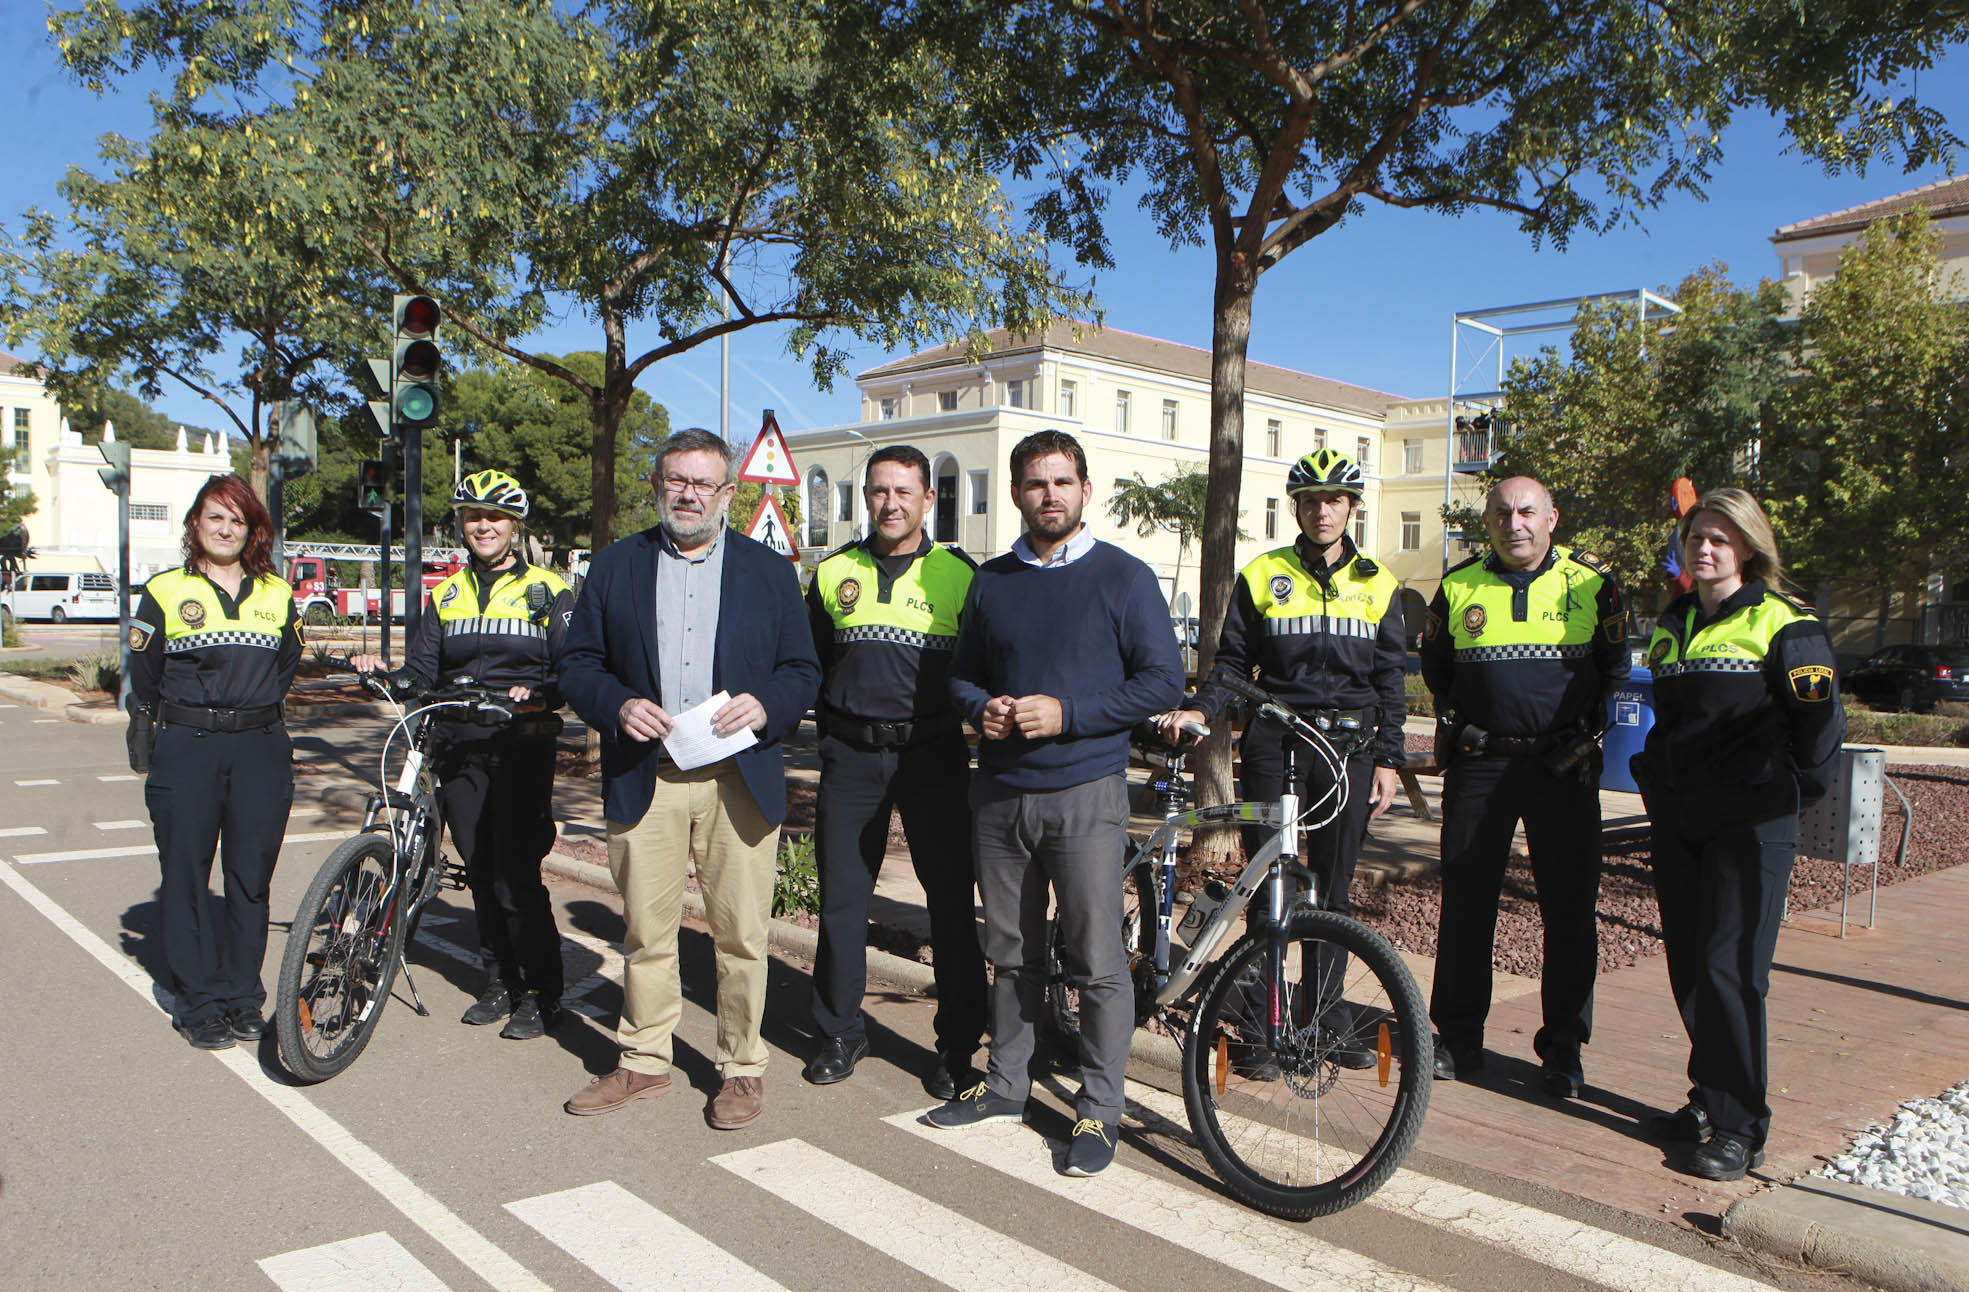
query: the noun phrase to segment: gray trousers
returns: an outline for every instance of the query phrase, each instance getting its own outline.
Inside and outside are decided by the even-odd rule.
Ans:
[[[1076,1115],[1117,1124],[1123,1108],[1123,1081],[1133,1030],[1134,998],[1121,937],[1122,869],[1129,818],[1125,778],[1118,774],[1058,790],[1023,792],[981,775],[974,779],[971,794],[978,880],[984,915],[984,953],[995,969],[989,1005],[992,1030],[986,1086],[995,1096],[1023,1100],[1029,1093],[1037,1022],[1041,1016],[1046,975],[1045,944],[1050,885],[1064,932],[1068,977],[1080,993],[1082,1091]]]

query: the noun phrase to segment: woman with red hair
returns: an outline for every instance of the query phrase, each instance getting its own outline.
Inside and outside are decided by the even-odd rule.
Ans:
[[[293,794],[291,750],[281,706],[299,664],[302,642],[290,585],[272,570],[272,518],[244,480],[231,475],[212,477],[199,491],[184,520],[183,565],[150,578],[130,626],[132,769],[149,773],[145,793],[160,858],[160,930],[178,1030],[198,1049],[225,1049],[264,1031],[261,970],[268,934],[268,894]],[[222,855],[223,901],[209,891],[214,852]]]

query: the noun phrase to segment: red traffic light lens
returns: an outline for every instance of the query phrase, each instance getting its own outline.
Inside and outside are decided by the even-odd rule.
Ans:
[[[415,296],[404,304],[399,324],[402,332],[418,336],[427,336],[434,332],[441,320],[441,312],[436,302],[428,296]]]

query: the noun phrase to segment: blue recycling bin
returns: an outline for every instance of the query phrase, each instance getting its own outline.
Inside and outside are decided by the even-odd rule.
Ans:
[[[1639,792],[1629,768],[1629,758],[1643,750],[1647,734],[1654,722],[1651,670],[1637,666],[1632,669],[1628,679],[1609,696],[1609,724],[1603,740],[1604,768],[1601,780],[1602,788]]]

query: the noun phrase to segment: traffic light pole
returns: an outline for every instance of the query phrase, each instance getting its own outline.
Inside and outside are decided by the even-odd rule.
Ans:
[[[422,432],[417,426],[403,429],[403,480],[405,519],[404,535],[406,604],[404,618],[405,645],[417,631],[422,611],[422,587],[423,565],[421,542],[423,527],[422,477],[423,473]]]
[[[379,567],[380,585],[380,654],[386,667],[391,666],[391,628],[393,611],[392,606],[393,599],[390,572],[391,564],[390,557],[392,537],[391,522],[391,508],[386,504],[380,515],[380,563]]]
[[[131,669],[130,630],[131,626],[130,589],[131,573],[130,524],[130,474],[125,470],[117,486],[119,568],[117,589],[119,605],[119,673],[120,680],[118,706],[127,710],[131,693],[130,673]]]

